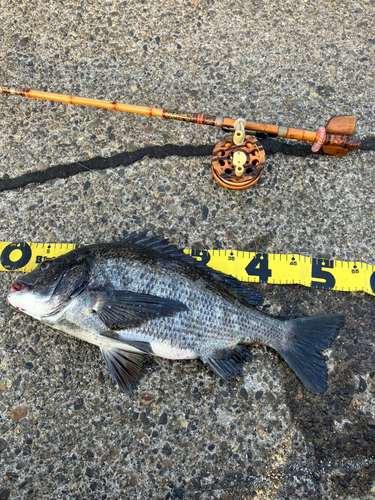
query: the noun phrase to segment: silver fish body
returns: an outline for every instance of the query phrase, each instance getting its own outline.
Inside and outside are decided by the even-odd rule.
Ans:
[[[243,345],[259,341],[277,350],[292,368],[305,386],[314,393],[324,392],[326,388],[326,366],[321,352],[332,343],[344,321],[343,316],[335,314],[284,321],[269,316],[253,307],[262,304],[263,299],[258,292],[244,287],[235,279],[207,268],[165,241],[134,234],[117,243],[91,245],[77,249],[52,261],[43,262],[33,272],[23,276],[8,295],[9,302],[18,309],[49,325],[100,347],[112,377],[126,393],[130,394],[141,370],[143,356],[148,354],[173,359],[187,359],[200,358],[224,379],[241,375],[241,365],[252,357]]]

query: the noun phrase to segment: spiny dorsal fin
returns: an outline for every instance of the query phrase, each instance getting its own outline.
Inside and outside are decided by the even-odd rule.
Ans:
[[[173,258],[186,262],[196,267],[203,269],[211,274],[213,278],[227,286],[232,290],[232,295],[245,305],[258,306],[263,305],[263,297],[258,291],[243,287],[241,283],[235,278],[214,270],[206,266],[206,264],[197,260],[184,252],[172,244],[169,243],[167,239],[161,240],[155,237],[147,237],[147,231],[139,234],[134,233],[130,233],[127,237],[122,240],[124,244],[134,244],[145,248],[152,249],[161,253],[168,255]]]
[[[139,234],[134,233],[130,233],[127,237],[122,240],[123,243],[128,244],[135,244],[138,246],[146,248],[155,250],[159,252],[170,256],[183,261],[192,263],[193,264],[197,262],[188,255],[174,245],[170,243],[167,239],[160,239],[156,237],[151,236],[147,236],[147,231]]]

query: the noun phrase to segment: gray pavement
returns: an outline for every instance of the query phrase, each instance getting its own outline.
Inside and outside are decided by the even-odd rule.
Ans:
[[[346,325],[327,353],[329,370],[327,394],[317,396],[307,392],[277,353],[260,346],[252,347],[254,361],[244,367],[244,378],[228,387],[198,361],[175,362],[157,359],[149,361],[132,400],[113,386],[97,348],[51,330],[9,308],[5,297],[15,273],[0,273],[0,499],[168,499],[374,499],[375,387],[374,298],[361,293],[342,293],[288,286],[255,285],[265,296],[271,313],[286,318],[335,312],[346,314]],[[334,1],[175,1],[0,1],[0,84],[121,101],[128,103],[250,119],[315,130],[333,115],[352,114],[358,116],[357,136],[363,139],[374,135],[374,13],[374,1]],[[267,164],[262,180],[250,190],[230,193],[212,180],[209,157],[168,157],[164,160],[146,158],[129,166],[94,172],[0,193],[0,241],[71,242],[85,243],[117,240],[129,231],[150,230],[150,234],[163,235],[181,247],[232,248],[361,261],[374,265],[375,198],[374,151],[355,151],[343,158],[318,156],[301,158],[279,154],[266,156]],[[13,97],[0,97],[0,177],[13,177],[58,165],[134,150],[147,145],[216,143],[224,134],[216,129],[113,112]]]

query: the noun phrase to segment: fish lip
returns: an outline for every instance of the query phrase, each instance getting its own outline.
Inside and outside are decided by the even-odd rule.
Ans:
[[[8,293],[7,296],[7,300],[10,305],[15,309],[26,313],[26,311],[25,309],[20,307],[13,304],[11,300],[11,297],[16,294],[23,293],[24,290],[17,291],[13,289],[13,290]]]
[[[25,292],[31,289],[31,285],[27,283],[21,279],[19,279],[19,280],[13,283],[12,282],[11,288],[12,286],[12,292],[21,293]],[[18,289],[14,287],[18,285],[21,285],[22,288]]]
[[[31,287],[20,280],[19,280],[11,285],[12,289],[8,292],[7,296],[7,300],[10,304],[11,305],[18,310],[20,310],[24,311],[25,310],[18,307],[17,307],[12,304],[11,299],[14,296],[18,296],[25,293],[29,291]],[[13,287],[17,285],[21,285],[23,287],[19,289]]]

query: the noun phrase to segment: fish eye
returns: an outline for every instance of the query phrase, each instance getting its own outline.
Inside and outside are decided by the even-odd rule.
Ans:
[[[45,270],[47,270],[50,266],[50,262],[44,261],[46,262],[41,263],[40,268],[40,269],[44,271]]]

